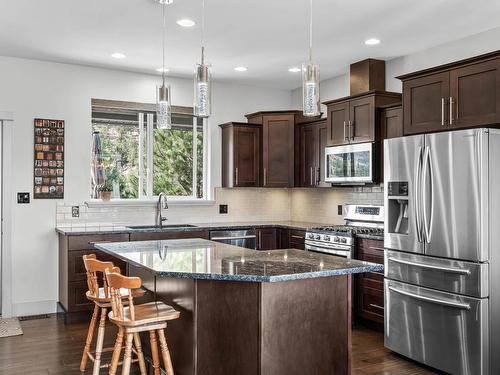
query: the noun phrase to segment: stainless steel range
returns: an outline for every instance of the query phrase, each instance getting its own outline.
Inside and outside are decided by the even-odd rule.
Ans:
[[[310,251],[319,252],[351,258],[354,250],[354,240],[356,234],[364,234],[383,235],[384,227],[384,207],[371,205],[346,205],[345,210],[346,214],[344,218],[346,225],[321,226],[308,229],[305,240],[305,250]]]

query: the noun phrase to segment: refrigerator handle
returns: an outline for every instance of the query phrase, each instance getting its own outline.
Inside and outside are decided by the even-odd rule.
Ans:
[[[423,220],[424,224],[425,240],[427,243],[431,243],[434,210],[433,183],[433,173],[432,160],[429,146],[427,146],[425,150],[423,166],[422,179],[423,199]],[[430,218],[428,218],[427,211],[427,172],[428,166],[430,171],[429,175],[430,187]]]
[[[414,177],[415,181],[414,188],[414,202],[415,210],[414,208],[415,216],[414,214],[415,219],[417,235],[417,240],[419,243],[423,242],[422,236],[421,221],[420,215],[421,207],[420,199],[421,191],[421,185],[420,181],[421,177],[422,159],[422,148],[423,147],[419,146],[418,151],[418,156],[416,160],[415,173]]]

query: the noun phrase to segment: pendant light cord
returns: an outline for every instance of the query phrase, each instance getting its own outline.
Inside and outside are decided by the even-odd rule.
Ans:
[[[166,9],[165,11],[166,6],[166,2],[164,2],[162,6],[163,29],[162,38],[162,78],[163,86],[165,86],[165,54],[166,26]]]
[[[204,38],[205,28],[205,0],[202,0],[202,17],[201,22],[202,20],[201,31],[201,65],[204,65],[204,52],[205,42]]]
[[[313,34],[313,0],[310,0],[310,16],[309,35],[309,61],[312,62],[312,54]]]

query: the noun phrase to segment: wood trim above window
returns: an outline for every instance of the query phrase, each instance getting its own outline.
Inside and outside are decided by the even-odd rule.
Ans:
[[[156,104],[152,103],[144,103],[127,101],[123,101],[102,99],[97,99],[91,98],[91,106],[94,108],[101,108],[131,110],[135,111],[150,112],[156,112]],[[178,106],[172,105],[171,108],[173,114],[187,115],[193,116],[193,108],[185,106]]]

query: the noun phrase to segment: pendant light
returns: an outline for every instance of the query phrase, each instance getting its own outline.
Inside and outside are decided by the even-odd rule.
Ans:
[[[162,42],[162,84],[157,87],[157,129],[171,129],[171,91],[170,86],[165,83],[165,75],[166,71],[165,64],[165,56],[166,12],[166,5],[173,2],[170,0],[157,0],[162,6],[163,27]]]
[[[194,115],[203,118],[208,118],[211,114],[211,66],[205,63],[205,48],[204,44],[205,22],[205,0],[202,0],[202,14],[201,37],[201,63],[195,65],[194,80]]]
[[[313,29],[313,0],[310,0],[310,13],[309,36],[309,61],[302,64],[303,104],[303,116],[315,116],[320,115],[320,100],[319,77],[319,66],[312,61],[312,51]]]

